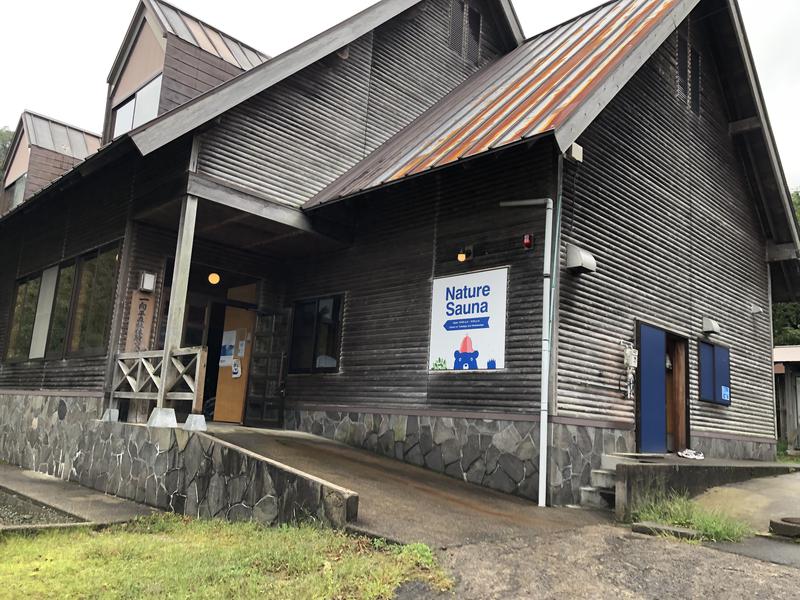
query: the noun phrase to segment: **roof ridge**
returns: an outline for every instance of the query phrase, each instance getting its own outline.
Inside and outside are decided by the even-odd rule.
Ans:
[[[23,109],[20,118],[21,118],[26,114],[43,119],[48,121],[85,134],[101,139],[101,135],[87,129],[70,124],[66,122],[29,109]]]

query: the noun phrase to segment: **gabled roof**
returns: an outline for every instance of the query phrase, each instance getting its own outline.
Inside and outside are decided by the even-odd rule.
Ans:
[[[267,61],[270,57],[230,36],[180,9],[160,0],[143,0],[151,5],[164,30],[171,33],[192,44],[246,71]]]
[[[80,160],[84,160],[88,156],[96,152],[100,146],[100,139],[98,135],[51,118],[27,110],[22,113],[4,164],[2,170],[1,182],[5,180],[6,174],[24,133],[27,135],[29,145],[42,148]]]
[[[240,75],[131,132],[130,136],[141,153],[146,155],[202,125],[332,53],[344,47],[405,11],[419,4],[422,0],[380,0],[380,1],[341,23],[255,68]],[[522,40],[522,29],[509,0],[493,0],[504,14],[511,34],[519,44]]]
[[[107,78],[108,83],[113,84],[123,69],[140,30],[144,23],[146,15],[150,15],[149,21],[162,38],[171,33],[201,49],[245,71],[269,61],[270,57],[263,53],[176,7],[161,0],[141,0],[135,12]]]
[[[554,134],[562,151],[571,145],[625,84],[698,4],[700,0],[615,0],[532,38],[512,52],[474,75],[419,118],[306,204],[304,208],[310,208],[496,149],[549,133]]]
[[[64,123],[27,110],[22,113],[21,120],[28,135],[30,145],[39,147],[81,160],[97,151],[100,146],[100,136],[82,129]]]

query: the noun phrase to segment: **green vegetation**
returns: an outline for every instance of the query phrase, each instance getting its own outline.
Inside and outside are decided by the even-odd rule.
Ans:
[[[777,446],[777,458],[778,462],[791,463],[800,463],[800,456],[790,455],[788,453],[788,443],[784,440],[779,440]]]
[[[719,511],[705,509],[689,499],[688,495],[675,493],[668,494],[655,494],[638,504],[632,513],[633,521],[638,522],[646,521],[693,529],[699,532],[705,541],[726,541],[737,542],[753,533],[748,525],[725,515]]]
[[[422,544],[395,546],[361,537],[355,537],[309,525],[268,529],[252,523],[227,523],[219,520],[203,521],[169,515],[152,517],[102,531],[54,531],[28,537],[15,534],[0,538],[0,596],[23,598],[205,598],[356,599],[391,598],[395,589],[406,581],[423,581],[435,589],[447,590],[452,584],[437,565],[431,550]]]
[[[777,303],[773,304],[773,321],[774,343],[776,346],[785,345],[796,345],[800,344],[800,303],[796,302],[790,303]],[[792,193],[792,199],[795,211],[800,222],[800,191],[796,191]]]
[[[10,149],[11,143],[13,140],[14,132],[6,127],[0,127],[0,170],[4,165],[5,160]]]

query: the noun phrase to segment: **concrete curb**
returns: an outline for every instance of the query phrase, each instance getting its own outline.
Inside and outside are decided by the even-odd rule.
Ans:
[[[88,522],[29,525],[0,526],[0,536],[11,533],[16,534],[29,534],[29,535],[42,533],[50,531],[76,530],[87,529],[95,531],[102,530],[115,525],[120,525],[128,523],[130,521],[113,521],[111,522]]]
[[[697,541],[701,540],[702,536],[698,531],[691,529],[661,524],[653,522],[638,522],[632,524],[631,529],[635,533],[657,536],[664,535],[686,540]]]

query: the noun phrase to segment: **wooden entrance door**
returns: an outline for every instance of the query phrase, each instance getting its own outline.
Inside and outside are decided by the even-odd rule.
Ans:
[[[223,331],[223,352],[220,358],[214,415],[214,421],[220,422],[239,423],[243,422],[252,348],[256,322],[256,313],[245,309],[229,306],[225,310],[225,317]],[[239,371],[238,377],[234,377],[234,368],[238,364]]]

